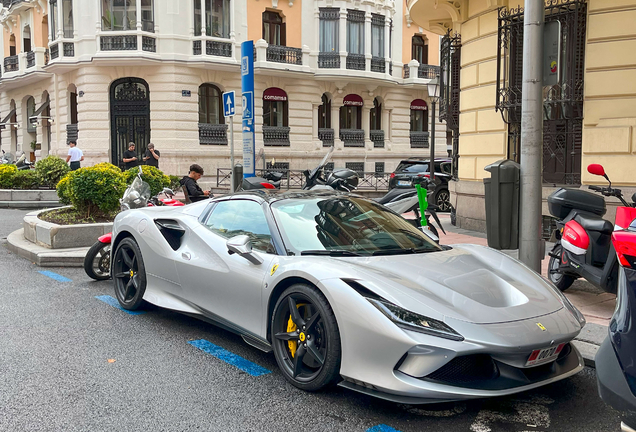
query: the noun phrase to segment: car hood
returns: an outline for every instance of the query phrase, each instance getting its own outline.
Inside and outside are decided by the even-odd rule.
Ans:
[[[449,250],[431,253],[357,258],[337,258],[340,262],[347,261],[347,275],[384,298],[412,311],[432,317],[441,315],[463,321],[482,324],[500,323],[523,320],[556,312],[564,307],[562,298],[548,282],[516,260],[498,251],[486,247],[474,245],[458,245]]]

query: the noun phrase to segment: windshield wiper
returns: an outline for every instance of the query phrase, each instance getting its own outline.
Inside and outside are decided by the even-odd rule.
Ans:
[[[393,249],[384,249],[378,250],[372,253],[372,256],[389,255],[410,254],[423,253],[434,252],[438,250],[433,249],[412,248],[408,248],[400,249],[402,248]]]
[[[322,256],[343,257],[354,257],[361,256],[359,253],[345,250],[306,250],[301,252],[301,256],[310,255]]]

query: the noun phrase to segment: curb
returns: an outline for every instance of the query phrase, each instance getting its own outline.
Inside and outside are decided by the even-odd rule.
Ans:
[[[7,209],[40,209],[56,208],[64,206],[58,201],[0,201],[0,208]]]
[[[58,249],[51,249],[40,246],[30,242],[24,238],[24,229],[22,228],[11,233],[7,238],[7,246],[9,250],[17,255],[27,259],[41,267],[83,267],[84,258],[90,247],[80,248]]]
[[[584,364],[589,367],[595,368],[595,357],[598,350],[600,346],[593,344],[576,339],[571,342],[577,349],[580,353],[584,360]]]

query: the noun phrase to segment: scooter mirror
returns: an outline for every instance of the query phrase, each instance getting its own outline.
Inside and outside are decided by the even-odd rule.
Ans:
[[[605,172],[603,166],[599,164],[590,164],[587,169],[590,174],[592,174],[600,176],[605,176]]]

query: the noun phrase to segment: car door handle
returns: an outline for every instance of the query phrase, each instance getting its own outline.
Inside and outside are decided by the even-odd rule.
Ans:
[[[190,260],[191,258],[191,254],[188,252],[183,252],[182,254],[182,258],[186,260]]]

